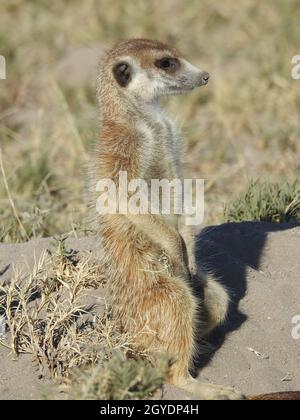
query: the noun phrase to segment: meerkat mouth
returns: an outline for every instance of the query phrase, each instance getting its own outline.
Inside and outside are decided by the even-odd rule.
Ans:
[[[187,93],[191,91],[196,87],[194,86],[171,86],[169,92],[167,93],[172,94],[176,94]]]

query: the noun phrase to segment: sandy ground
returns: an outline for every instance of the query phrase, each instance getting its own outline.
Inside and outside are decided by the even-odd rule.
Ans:
[[[232,302],[228,319],[225,325],[212,334],[202,348],[198,363],[199,370],[196,372],[201,380],[235,387],[248,395],[281,391],[300,390],[300,340],[292,338],[292,318],[300,313],[300,226],[253,223],[240,223],[207,228],[200,234],[198,242],[198,260],[203,269],[214,271],[229,289]],[[36,367],[32,364],[29,356],[21,357],[17,362],[5,349],[0,347],[0,399],[26,399],[41,398],[47,383],[39,379]],[[44,249],[51,247],[52,240],[44,239],[18,245],[0,244],[0,283],[9,281],[14,266],[26,273]],[[78,251],[94,249],[95,240],[91,238],[69,240],[68,246]],[[190,395],[170,387],[166,389],[164,399],[189,398]]]

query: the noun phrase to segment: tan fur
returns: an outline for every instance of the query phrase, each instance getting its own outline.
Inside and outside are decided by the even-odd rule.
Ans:
[[[229,299],[224,289],[212,277],[204,278],[197,270],[194,253],[194,235],[177,216],[164,217],[160,215],[115,215],[97,216],[96,229],[102,239],[106,261],[108,282],[111,294],[113,315],[118,319],[124,330],[137,335],[136,347],[154,353],[167,353],[176,360],[170,372],[169,382],[189,390],[204,399],[236,399],[241,396],[230,389],[196,382],[189,374],[195,352],[195,338],[205,334],[225,319]],[[166,178],[170,180],[181,177],[180,154],[180,136],[175,125],[159,104],[159,96],[171,94],[173,88],[165,87],[165,83],[169,86],[174,77],[179,94],[202,84],[204,72],[192,66],[183,59],[176,50],[158,42],[141,39],[122,42],[109,52],[101,63],[99,72],[98,95],[100,106],[101,132],[94,154],[92,177],[94,182],[108,177],[118,183],[118,171],[127,171],[128,179],[141,178],[149,182],[154,178]],[[130,62],[135,70],[133,80],[125,87],[119,86],[112,73],[113,66],[121,60]],[[154,66],[154,61],[165,56],[177,58],[181,62],[179,70],[170,70],[166,75]],[[191,280],[202,282],[204,300],[200,308],[193,293]]]

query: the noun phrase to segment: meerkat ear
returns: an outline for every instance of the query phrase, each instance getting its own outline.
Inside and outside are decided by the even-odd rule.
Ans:
[[[118,62],[113,68],[113,74],[116,80],[121,87],[126,87],[129,83],[131,81],[132,71],[131,66],[126,62]]]

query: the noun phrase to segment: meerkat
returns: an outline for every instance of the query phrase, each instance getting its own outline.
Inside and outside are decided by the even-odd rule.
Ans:
[[[210,276],[206,277],[199,273],[196,262],[194,235],[190,227],[184,225],[183,216],[152,214],[119,214],[97,215],[95,226],[102,242],[113,316],[120,322],[122,329],[135,337],[135,348],[158,354],[167,352],[174,360],[169,373],[168,382],[194,393],[201,399],[241,399],[241,395],[230,388],[198,382],[190,373],[196,349],[196,339],[206,334],[225,319],[229,300],[226,290]],[[98,180],[110,179],[118,186],[119,173],[125,170],[129,179],[143,179],[150,183],[151,179],[173,179],[181,177],[181,136],[175,123],[161,106],[160,101],[165,96],[183,94],[208,83],[209,74],[191,64],[174,49],[160,42],[144,39],[134,39],[122,42],[106,53],[100,64],[97,93],[100,109],[101,132],[94,151],[92,167],[93,191]],[[193,288],[195,282],[203,288],[202,303],[197,302]],[[162,256],[167,258],[167,264]]]

